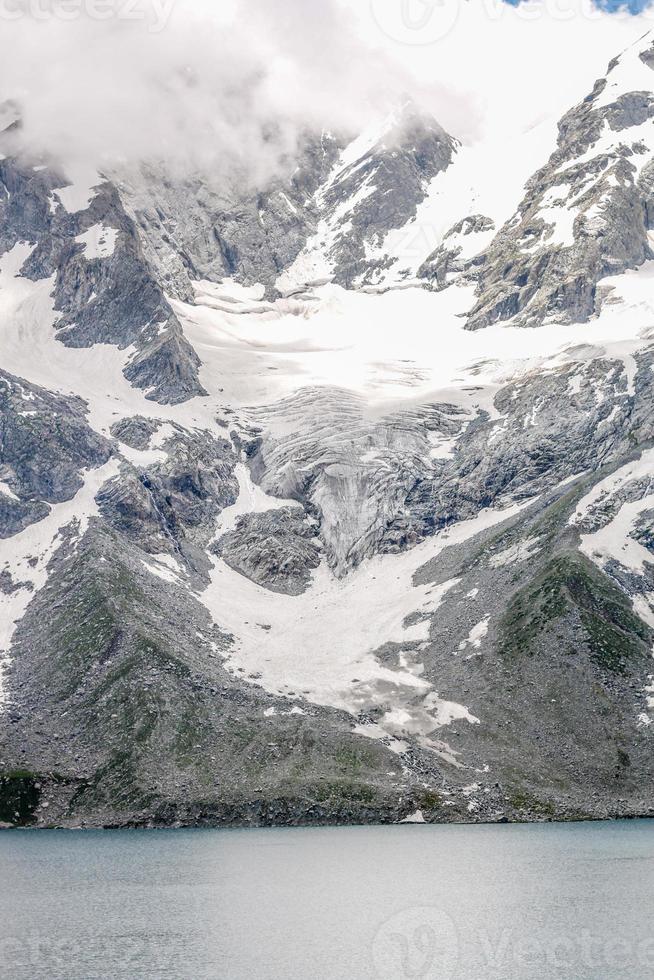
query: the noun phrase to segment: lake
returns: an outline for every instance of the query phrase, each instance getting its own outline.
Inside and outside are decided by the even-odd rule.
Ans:
[[[17,980],[168,980],[367,980],[372,977],[387,980],[515,980],[557,978],[600,980],[654,977],[654,822],[630,821],[601,824],[494,826],[413,826],[332,829],[0,832],[0,976]]]

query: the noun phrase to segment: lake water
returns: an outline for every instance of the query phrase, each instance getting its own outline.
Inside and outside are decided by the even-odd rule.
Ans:
[[[372,977],[387,980],[515,980],[557,978],[600,980],[654,978],[654,822],[642,821],[603,824],[473,827],[404,827],[227,831],[0,832],[0,977],[15,980],[205,980],[367,980]]]

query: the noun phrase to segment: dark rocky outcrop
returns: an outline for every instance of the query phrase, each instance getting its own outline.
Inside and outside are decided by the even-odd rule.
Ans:
[[[110,443],[90,428],[86,420],[87,407],[80,398],[54,394],[0,370],[0,537],[8,537],[47,515],[52,504],[71,499],[82,486],[82,471],[105,463],[112,452]]]
[[[199,360],[184,338],[181,327],[144,256],[135,226],[124,210],[115,187],[101,175],[87,208],[70,214],[60,202],[55,191],[66,185],[66,178],[51,167],[34,168],[27,158],[8,156],[0,161],[0,181],[8,193],[0,197],[0,253],[6,252],[19,242],[30,242],[34,247],[20,274],[35,280],[54,277],[54,305],[59,317],[56,322],[57,338],[68,346],[83,347],[106,342],[123,349],[133,345],[137,352],[124,371],[135,386],[148,389],[148,398],[171,404],[205,393],[198,379]],[[89,254],[83,235],[103,228],[110,244]]]
[[[652,39],[631,48],[613,62],[605,79],[600,80],[587,98],[563,117],[559,124],[558,146],[548,161],[527,183],[523,200],[487,250],[477,258],[478,296],[468,320],[469,329],[479,329],[498,321],[513,319],[520,325],[536,326],[555,318],[557,322],[585,322],[598,311],[601,299],[596,286],[602,278],[632,269],[654,256],[648,236],[651,225],[651,159],[650,122],[654,114],[654,95],[650,92],[619,91],[607,97],[615,73],[623,62],[649,58]]]
[[[298,508],[285,508],[247,515],[238,519],[234,529],[220,537],[215,549],[228,565],[259,584],[271,590],[296,595],[305,591],[310,581],[312,570],[318,567],[322,558],[320,541],[316,538],[317,522],[307,518],[303,510]]]

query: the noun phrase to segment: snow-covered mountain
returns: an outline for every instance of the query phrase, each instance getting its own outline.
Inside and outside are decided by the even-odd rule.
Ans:
[[[601,310],[603,295],[597,284],[604,278],[636,268],[652,257],[651,249],[654,118],[652,38],[648,36],[611,62],[606,77],[598,80],[589,96],[560,120],[557,146],[549,160],[528,182],[525,197],[483,256],[478,300],[471,312],[469,325],[474,328],[514,317],[529,326],[551,321],[582,322]]]
[[[508,146],[500,141],[466,146],[409,101],[359,134],[305,133],[296,159],[262,188],[238,174],[186,173],[159,160],[77,172],[20,149],[20,106],[5,105],[0,164],[0,672],[0,821],[11,824],[286,823],[327,821],[470,820],[644,814],[652,811],[654,683],[654,466],[652,460],[654,322],[651,185],[654,172],[654,36],[648,36],[614,60],[587,97],[555,126],[546,121]]]

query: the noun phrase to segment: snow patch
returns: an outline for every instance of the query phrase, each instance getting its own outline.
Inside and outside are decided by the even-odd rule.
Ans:
[[[84,246],[85,257],[89,260],[100,258],[107,258],[114,254],[118,234],[118,230],[114,228],[105,226],[101,224],[95,224],[86,231],[75,238],[76,242]]]
[[[580,550],[597,563],[603,565],[611,559],[616,559],[623,567],[642,574],[645,570],[645,564],[654,565],[654,556],[632,536],[634,530],[640,516],[644,511],[654,509],[654,492],[638,500],[624,503],[611,521],[597,531],[581,536]]]
[[[195,306],[171,300],[186,335],[202,360],[200,378],[204,388],[223,403],[242,408],[266,405],[295,393],[301,387],[334,386],[361,394],[374,414],[404,403],[450,402],[471,411],[484,410],[497,419],[493,399],[500,387],[532,372],[580,365],[599,358],[619,360],[625,365],[629,393],[633,391],[635,367],[634,354],[651,344],[648,325],[654,312],[652,297],[654,262],[647,262],[636,271],[601,281],[614,291],[615,302],[604,307],[600,316],[586,324],[552,324],[530,330],[499,323],[477,331],[465,330],[465,316],[475,299],[472,287],[454,285],[438,293],[414,286],[375,293],[347,290],[329,283],[315,288],[310,298],[276,301],[260,314],[244,314],[203,304],[199,295]],[[443,453],[453,448],[443,443]]]
[[[87,167],[80,167],[69,171],[68,176],[70,183],[67,187],[55,189],[54,194],[64,208],[71,214],[86,210],[95,195],[96,189],[103,179],[95,170],[91,170]]]
[[[20,276],[20,270],[34,249],[34,245],[19,243],[0,258],[0,342],[3,369],[53,392],[79,395],[89,404],[89,425],[107,436],[113,423],[126,416],[140,415],[149,418],[173,420],[187,428],[205,428],[217,435],[225,436],[215,420],[215,405],[203,398],[197,398],[176,406],[162,405],[147,399],[145,392],[133,387],[123,375],[123,368],[134,352],[133,348],[119,349],[113,345],[97,344],[90,348],[70,348],[56,339],[54,328],[57,316],[52,295],[55,286],[54,277],[35,281]]]
[[[540,538],[531,538],[523,541],[519,541],[502,552],[492,557],[489,562],[490,566],[496,569],[502,567],[524,561],[533,556],[538,550],[538,546]]]
[[[482,642],[488,632],[490,616],[488,616],[472,627],[467,637],[459,645],[459,651],[462,652],[470,648],[474,650],[479,650]]]
[[[235,475],[238,481],[239,491],[236,503],[224,509],[220,515],[215,534],[216,538],[234,529],[240,517],[248,514],[257,513],[288,507],[299,508],[297,500],[278,498],[269,495],[256,484],[252,480],[249,468],[243,463],[238,463],[235,468]]]
[[[426,823],[422,810],[418,809],[413,813],[409,815],[400,821],[401,824],[422,824]]]
[[[173,557],[165,553],[161,553],[150,556],[152,560],[141,559],[141,563],[150,573],[163,580],[172,583],[179,584],[183,577],[183,571]]]
[[[258,683],[275,695],[292,697],[299,693],[311,703],[335,707],[357,715],[369,708],[393,705],[379,720],[379,728],[394,738],[410,733],[426,739],[435,729],[462,718],[473,724],[477,721],[464,706],[440,698],[431,685],[411,668],[392,669],[381,664],[374,652],[387,642],[428,641],[431,618],[456,580],[436,586],[431,583],[413,585],[415,571],[445,549],[519,513],[518,505],[503,510],[485,510],[475,519],[454,526],[400,555],[376,556],[364,562],[345,578],[336,579],[324,562],[315,570],[309,589],[297,597],[274,593],[241,576],[216,557],[210,585],[200,596],[216,624],[234,636],[234,643],[227,654],[227,668],[259,675]],[[237,512],[247,512],[250,502],[235,505]],[[262,636],[259,622],[271,625]],[[366,735],[368,726],[361,726],[360,733]]]
[[[16,501],[20,499],[13,491],[9,485],[5,481],[0,480],[0,494],[5,496]]]

